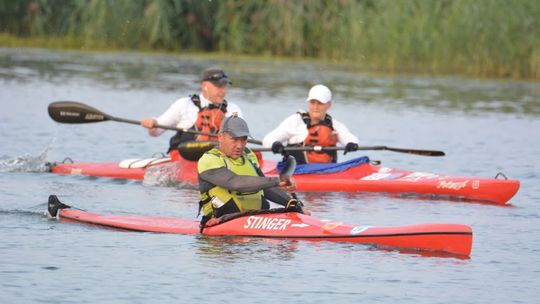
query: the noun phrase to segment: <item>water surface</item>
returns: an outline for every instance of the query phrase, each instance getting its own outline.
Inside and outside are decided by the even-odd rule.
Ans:
[[[540,213],[539,142],[540,86],[536,83],[406,75],[392,76],[359,74],[339,66],[278,61],[263,61],[117,53],[84,53],[0,48],[0,230],[4,239],[0,244],[0,297],[7,303],[124,303],[220,301],[224,303],[283,302],[306,303],[397,303],[534,303],[540,295]],[[333,89],[335,103],[330,113],[349,127],[360,139],[362,145],[385,145],[395,147],[444,150],[447,157],[433,158],[388,152],[367,152],[372,159],[381,160],[385,166],[446,174],[492,177],[499,172],[522,181],[521,189],[508,207],[459,202],[402,199],[373,194],[317,193],[300,195],[316,216],[363,225],[400,225],[429,222],[470,224],[475,234],[471,259],[431,256],[378,249],[362,245],[168,235],[123,232],[49,221],[44,216],[48,194],[57,194],[60,199],[77,207],[103,213],[165,215],[195,218],[198,193],[180,185],[150,185],[142,182],[71,176],[57,176],[46,173],[45,162],[71,158],[76,161],[117,161],[166,151],[169,134],[156,138],[148,137],[144,129],[133,125],[111,122],[81,125],[60,125],[49,119],[46,109],[49,103],[59,100],[81,101],[117,117],[136,119],[158,115],[179,97],[198,92],[198,73],[212,64],[224,67],[234,82],[227,99],[240,105],[255,137],[260,139],[286,116],[305,107],[305,97],[311,85],[324,82]]]

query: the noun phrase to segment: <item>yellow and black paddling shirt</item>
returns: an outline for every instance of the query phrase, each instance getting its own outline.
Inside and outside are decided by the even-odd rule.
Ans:
[[[199,180],[200,195],[201,203],[200,201],[203,216],[207,216],[217,217],[221,216],[221,212],[217,212],[218,209],[224,209],[234,212],[242,212],[250,210],[257,210],[262,208],[263,200],[263,189],[255,192],[244,193],[230,190],[225,186],[210,185]],[[239,158],[235,160],[228,157],[216,148],[205,153],[198,161],[198,173],[213,169],[225,167],[237,175],[248,176],[259,176],[258,170],[259,164],[256,156],[251,150],[247,149]]]

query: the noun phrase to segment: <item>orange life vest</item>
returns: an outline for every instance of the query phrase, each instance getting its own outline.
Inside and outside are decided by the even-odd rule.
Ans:
[[[331,116],[327,114],[323,120],[316,124],[312,125],[311,120],[308,113],[300,113],[301,116],[308,129],[308,135],[304,141],[304,146],[324,146],[322,147],[336,146],[337,142],[337,135],[333,128]],[[337,155],[336,151],[310,151],[306,153],[306,159],[307,163],[328,163],[337,161]]]
[[[217,133],[227,110],[227,103],[226,99],[222,104],[218,105],[211,104],[206,107],[201,107],[200,103],[200,99],[198,95],[195,94],[190,96],[191,100],[195,106],[199,108],[197,119],[193,126],[189,129],[192,130],[209,133]],[[174,150],[176,150],[179,144],[184,142],[196,140],[198,141],[217,140],[217,136],[197,135],[192,133],[179,131],[170,139],[168,153]]]
[[[210,133],[218,133],[222,121],[227,111],[227,102],[224,100],[222,104],[216,105],[212,103],[205,107],[201,107],[199,98],[197,95],[193,95],[192,98],[193,103],[199,108],[197,119],[194,125],[194,129],[201,132]],[[197,135],[195,140],[199,141],[217,140],[217,136]]]

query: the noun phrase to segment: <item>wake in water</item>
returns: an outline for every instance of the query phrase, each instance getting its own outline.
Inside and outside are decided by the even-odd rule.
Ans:
[[[49,150],[48,146],[44,151],[42,151],[39,155],[35,156],[28,154],[11,159],[7,156],[0,157],[0,172],[36,172],[40,173],[49,171],[48,162],[47,164],[46,158]]]
[[[178,184],[176,177],[177,167],[175,163],[165,163],[167,164],[153,166],[149,167],[145,172],[143,183],[143,185],[152,186],[174,186]]]
[[[45,216],[46,212],[47,204],[43,204],[43,206],[41,206],[40,210],[24,210],[20,209],[6,210],[0,209],[0,216],[6,215],[7,216],[22,216],[35,217],[36,215],[41,216]]]
[[[159,165],[152,166],[146,169],[143,181],[143,185],[150,186],[177,187],[183,189],[197,189],[197,186],[190,183],[181,182],[177,180],[177,173],[179,169],[176,163],[172,162]]]

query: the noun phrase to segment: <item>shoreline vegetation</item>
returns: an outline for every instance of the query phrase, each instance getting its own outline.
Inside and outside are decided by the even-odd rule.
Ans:
[[[532,0],[325,0],[212,0],[91,0],[87,1],[23,0],[0,0],[0,47],[32,47],[94,51],[99,50],[113,50],[154,51],[172,53],[212,53],[323,61],[348,65],[359,71],[398,73],[454,74],[478,77],[524,79],[540,80],[540,1]]]

